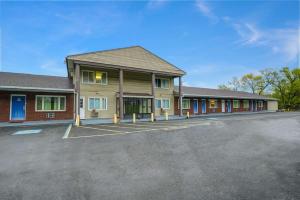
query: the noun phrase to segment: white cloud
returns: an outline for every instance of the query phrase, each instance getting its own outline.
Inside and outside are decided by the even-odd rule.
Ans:
[[[163,7],[167,2],[167,0],[149,0],[147,4],[147,8],[151,9],[155,9]]]
[[[248,23],[236,23],[232,24],[234,28],[241,38],[243,44],[254,44],[258,42],[259,42],[263,35],[263,33],[258,29],[257,29],[255,25]]]
[[[214,21],[218,21],[218,17],[214,14],[210,7],[202,0],[196,0],[196,6],[199,11],[206,17]]]
[[[62,64],[59,64],[57,61],[53,60],[49,60],[47,61],[46,61],[40,65],[40,67],[44,72],[45,73],[51,75],[63,76],[66,75],[66,70],[64,65],[62,61]]]
[[[247,23],[233,23],[232,25],[240,37],[242,39],[238,42],[244,45],[263,46],[269,48],[274,54],[278,54],[282,55],[287,62],[293,61],[299,57],[300,35],[299,36],[300,28],[292,28],[270,29],[261,29],[253,24]]]

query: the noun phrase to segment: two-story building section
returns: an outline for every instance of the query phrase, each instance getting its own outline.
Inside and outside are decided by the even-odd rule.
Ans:
[[[185,73],[184,71],[166,61],[147,50],[139,46],[123,48],[66,56],[66,60],[68,75],[72,79],[75,86],[77,104],[76,107],[76,114],[82,119],[98,118],[101,119],[111,119],[115,113],[120,120],[131,118],[134,112],[138,119],[150,117],[151,113],[156,117],[165,114],[166,112],[170,115],[174,115],[174,78],[179,78],[179,92],[181,87],[181,78]],[[179,115],[182,113],[179,106]]]

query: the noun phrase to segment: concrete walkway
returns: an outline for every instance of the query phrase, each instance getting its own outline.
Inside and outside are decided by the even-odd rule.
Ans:
[[[191,115],[190,118],[202,118],[221,117],[225,116],[242,115],[263,114],[268,113],[273,113],[276,111],[259,111],[257,112],[244,112],[224,113],[212,113],[195,115]],[[81,124],[84,125],[107,124],[111,124],[113,123],[112,119],[108,119],[87,119],[81,120]],[[187,118],[186,114],[185,116],[170,115],[169,117],[168,115],[168,120],[178,120],[187,119]],[[160,117],[156,117],[156,121],[164,121],[166,120],[165,116],[158,116]],[[136,119],[136,122],[143,122],[150,121],[150,118],[145,118],[147,119]],[[132,123],[132,119],[125,119],[120,122],[122,123]]]
[[[0,123],[0,127],[11,127],[26,126],[30,126],[47,125],[64,124],[73,124],[74,122],[74,120],[50,120],[52,121],[48,120],[50,121],[34,121],[18,122],[14,123],[6,122],[2,122]]]

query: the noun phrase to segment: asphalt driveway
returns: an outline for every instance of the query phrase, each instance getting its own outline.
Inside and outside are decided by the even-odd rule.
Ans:
[[[161,122],[167,124],[151,124],[119,125],[115,127],[93,126],[72,129],[68,139],[62,139],[68,126],[49,126],[9,128],[1,128],[0,133],[0,199],[48,200],[52,199],[71,200],[128,199],[132,200],[139,199],[188,199],[276,199],[300,199],[300,113],[278,113],[274,114],[266,114],[225,117],[220,117],[213,119],[195,119],[179,121]],[[42,129],[40,133],[28,135],[10,135],[15,132],[24,129]]]

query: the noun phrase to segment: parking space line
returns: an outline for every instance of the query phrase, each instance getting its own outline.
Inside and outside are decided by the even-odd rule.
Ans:
[[[72,124],[70,124],[66,130],[64,135],[62,139],[64,139],[68,138],[70,132],[72,127]]]
[[[81,128],[91,129],[98,130],[106,131],[119,133],[123,131],[112,130],[110,129],[103,129],[97,128],[86,126],[78,126]]]
[[[94,126],[101,127],[103,126],[104,127],[119,128],[125,128],[134,129],[132,128],[137,129],[144,129],[146,128],[134,127],[127,127],[123,126],[123,123],[122,126],[117,125],[113,126],[115,125],[96,125]]]

